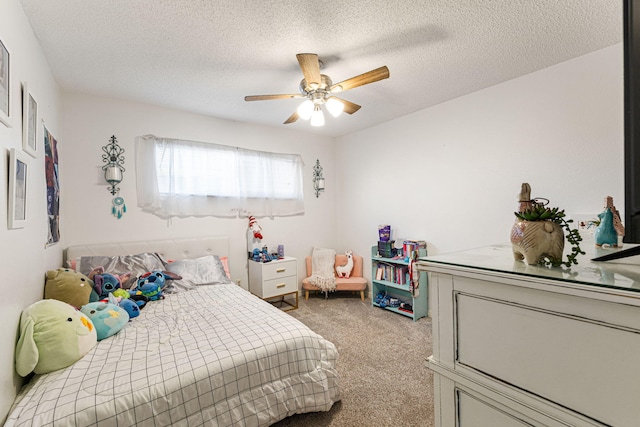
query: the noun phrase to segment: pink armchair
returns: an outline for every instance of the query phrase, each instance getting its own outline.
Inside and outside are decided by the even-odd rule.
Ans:
[[[349,278],[340,277],[336,277],[336,291],[360,291],[361,301],[365,301],[365,291],[367,290],[368,280],[363,277],[363,258],[357,255],[353,255],[353,268]],[[305,300],[308,300],[309,291],[320,291],[320,288],[310,283],[308,280],[312,273],[312,261],[311,256],[307,256],[305,259],[307,277],[302,280],[302,289],[305,290]],[[336,254],[335,261],[335,266],[345,265],[347,262],[347,258],[345,254]]]

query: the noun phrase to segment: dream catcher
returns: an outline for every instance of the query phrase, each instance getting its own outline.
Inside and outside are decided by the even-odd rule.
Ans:
[[[126,205],[124,200],[121,196],[117,196],[113,199],[112,214],[115,216],[119,219],[122,217],[123,213],[126,213]]]

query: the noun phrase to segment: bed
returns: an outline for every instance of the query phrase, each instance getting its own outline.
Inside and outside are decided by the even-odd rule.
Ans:
[[[232,283],[215,283],[166,295],[165,299],[153,302],[117,334],[101,341],[83,358],[67,368],[34,377],[19,393],[7,419],[5,426],[266,426],[297,413],[327,411],[340,397],[336,367],[337,351],[334,345],[309,329],[297,320]],[[151,252],[159,254],[166,259],[198,258],[207,255],[228,256],[228,241],[226,237],[205,238],[75,246],[67,249],[65,259],[74,260],[86,256],[113,256]]]

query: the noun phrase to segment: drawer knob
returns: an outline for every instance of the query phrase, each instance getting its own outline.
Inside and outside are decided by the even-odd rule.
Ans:
[[[287,270],[284,268],[279,268],[281,269],[277,269],[276,272],[279,273],[285,272]]]
[[[275,286],[278,288],[282,288],[286,286],[286,283],[282,283]]]

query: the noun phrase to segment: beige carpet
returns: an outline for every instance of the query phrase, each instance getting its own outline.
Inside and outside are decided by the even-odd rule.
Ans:
[[[371,306],[370,299],[363,303],[358,296],[350,293],[331,293],[326,301],[321,293],[310,296],[308,302],[301,298],[299,309],[287,312],[338,346],[339,356],[337,368],[339,373],[342,400],[333,405],[330,411],[295,415],[276,423],[276,427],[302,426],[309,427],[321,426],[326,427],[378,426],[433,427],[433,376],[423,362],[432,353],[431,319],[423,318],[414,323],[410,318]]]

